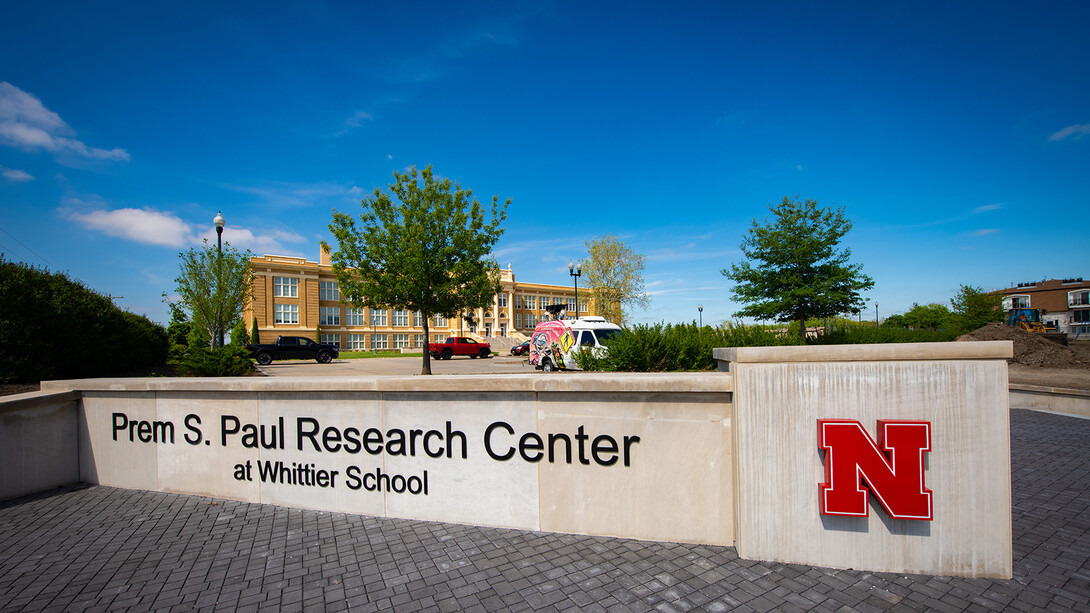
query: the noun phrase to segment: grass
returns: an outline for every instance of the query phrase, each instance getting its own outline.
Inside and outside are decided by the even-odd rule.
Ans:
[[[422,358],[424,352],[410,353],[402,353],[399,351],[355,351],[349,352],[343,351],[339,353],[339,359],[358,359],[381,358]]]

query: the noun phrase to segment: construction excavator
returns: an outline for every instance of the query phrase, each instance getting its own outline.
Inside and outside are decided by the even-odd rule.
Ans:
[[[1041,316],[1041,310],[1034,308],[1013,308],[1008,312],[1007,325],[1018,327],[1028,332],[1039,334],[1048,339],[1063,345],[1067,345],[1067,335],[1059,330],[1054,322],[1043,322]]]

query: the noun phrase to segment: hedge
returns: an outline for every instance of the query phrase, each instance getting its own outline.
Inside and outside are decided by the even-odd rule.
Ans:
[[[7,262],[0,254],[0,383],[31,383],[43,380],[108,376],[166,363],[169,342],[166,329],[144,317],[118,308],[109,297],[93,290],[61,273],[53,273],[22,263]]]

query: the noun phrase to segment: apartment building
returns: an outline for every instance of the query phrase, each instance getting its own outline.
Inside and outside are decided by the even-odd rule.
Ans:
[[[1053,279],[1036,282],[1018,283],[1010,288],[993,291],[1003,296],[1003,308],[1005,312],[1013,308],[1033,308],[1042,310],[1042,322],[1054,322],[1060,332],[1065,332],[1071,337],[1090,338],[1090,283],[1080,278]]]
[[[329,251],[321,250],[318,263],[297,257],[270,255],[252,257],[254,284],[253,298],[244,315],[248,328],[256,324],[262,344],[274,342],[277,336],[290,335],[303,336],[339,346],[343,350],[380,350],[424,347],[425,343],[421,314],[397,309],[356,309],[344,302],[331,266]],[[443,342],[449,335],[483,337],[512,337],[520,342],[529,336],[536,324],[549,318],[545,306],[562,304],[572,317],[577,309],[574,287],[518,282],[510,265],[500,271],[501,292],[496,295],[490,307],[477,309],[469,322],[464,316],[450,319],[434,315],[429,324],[430,342]],[[580,289],[578,304],[580,316],[588,315],[589,293]]]

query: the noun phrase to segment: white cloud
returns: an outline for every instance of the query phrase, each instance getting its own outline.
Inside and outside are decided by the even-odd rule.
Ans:
[[[116,148],[111,150],[89,147],[80,140],[73,138],[74,130],[63,121],[58,114],[46,108],[38,98],[7,82],[0,82],[0,141],[10,146],[28,150],[42,149],[57,154],[73,154],[85,158],[107,160],[129,160],[131,156],[124,149]]]
[[[6,179],[16,182],[27,182],[33,180],[35,177],[24,171],[15,169],[11,169],[0,166],[0,174]]]
[[[268,205],[297,208],[310,207],[317,205],[340,204],[355,201],[363,194],[363,190],[358,186],[327,182],[323,182],[308,184],[277,182],[262,186],[247,186],[225,185],[225,188],[259,197]]]
[[[147,208],[137,209],[131,208],[115,209],[114,210],[98,209],[83,212],[71,210],[62,210],[62,215],[86,228],[135,242],[146,244],[173,247],[183,247],[194,242],[195,234],[193,225],[172,214]]]
[[[1050,135],[1049,140],[1050,142],[1066,140],[1067,138],[1079,139],[1086,135],[1090,134],[1090,124],[1076,124],[1064,128]]]
[[[86,200],[70,198],[65,202],[68,206],[57,210],[61,216],[87,229],[141,244],[175,248],[183,248],[199,245],[206,239],[211,243],[215,243],[217,238],[214,226],[210,223],[191,223],[170,212],[157,210],[149,207],[110,209],[97,196]],[[292,231],[275,229],[267,230],[235,226],[228,222],[223,234],[223,241],[242,251],[248,249],[257,254],[297,255],[296,250],[285,247],[285,243],[307,243],[306,238]]]
[[[1003,203],[997,203],[995,204],[985,205],[979,206],[973,209],[973,214],[978,214],[995,210],[1003,209]]]
[[[337,136],[342,136],[355,129],[362,127],[365,120],[369,122],[374,120],[373,116],[371,113],[363,111],[356,111],[352,116],[345,120],[342,124],[341,130],[337,134]]]
[[[283,243],[305,243],[308,239],[298,234],[282,230],[256,231],[243,227],[232,227],[229,223],[222,234],[224,242],[241,251],[249,250],[258,255],[276,255],[297,256],[301,254],[296,249],[287,247]],[[208,239],[210,243],[215,243],[217,237],[214,228],[207,228],[195,243],[199,243],[202,239]]]

